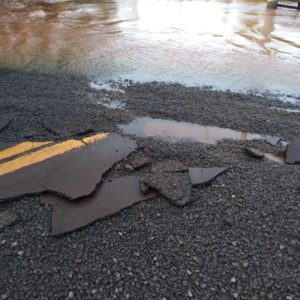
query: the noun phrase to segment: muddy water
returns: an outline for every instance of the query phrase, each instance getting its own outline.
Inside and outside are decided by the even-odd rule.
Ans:
[[[213,0],[209,1],[193,0],[186,1],[168,0],[113,0],[109,1],[85,0],[70,1],[66,0],[1,0],[0,5],[0,65],[28,70],[47,72],[67,71],[72,73],[88,75],[96,82],[104,82],[110,79],[131,79],[140,81],[157,80],[182,82],[189,85],[212,85],[221,88],[268,90],[300,95],[300,15],[296,10],[280,9],[275,11],[266,9],[266,1],[257,0]]]
[[[171,120],[155,119],[148,117],[135,118],[130,124],[119,126],[122,131],[127,134],[130,134],[142,137],[151,137],[164,139],[170,142],[189,141],[195,141],[210,144],[214,144],[223,139],[245,140],[264,139],[266,136],[244,132],[241,132],[226,128],[222,128],[215,126],[203,126],[196,124],[185,122],[180,122]]]

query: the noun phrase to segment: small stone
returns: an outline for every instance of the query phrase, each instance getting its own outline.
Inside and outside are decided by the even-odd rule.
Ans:
[[[207,284],[203,283],[202,282],[200,286],[203,290],[204,289],[207,287]]]
[[[144,157],[138,158],[140,157],[136,158],[131,162],[132,167],[136,170],[141,168],[145,166],[150,164],[151,162],[150,158],[146,157]]]
[[[24,251],[19,251],[16,253],[20,256],[22,256],[24,253]]]
[[[250,155],[255,158],[262,159],[264,157],[264,153],[254,148],[246,147],[245,149],[246,153],[248,153]]]
[[[16,247],[18,244],[18,242],[16,241],[11,244],[12,247]]]
[[[224,225],[230,227],[232,227],[234,224],[234,222],[231,218],[227,217],[224,219]]]
[[[149,186],[146,186],[148,185],[143,182],[140,182],[140,189],[142,194],[144,195],[148,193],[150,189]]]
[[[97,292],[96,288],[95,290],[94,288],[91,292],[93,293],[91,294],[96,294]]]
[[[191,291],[189,289],[188,293],[188,297],[191,298],[193,297],[193,295]]]
[[[233,296],[234,298],[238,298],[238,293],[235,292],[234,294],[233,292]]]
[[[68,296],[68,298],[73,298],[74,296],[74,295],[73,291],[69,291]]]
[[[247,268],[249,264],[246,260],[246,262],[243,262],[243,267],[246,268]]]
[[[8,226],[15,224],[17,220],[17,215],[14,214],[7,211],[5,211],[0,213],[0,230]]]
[[[232,200],[233,199],[236,198],[236,195],[232,194],[234,195],[231,195]]]
[[[233,283],[237,282],[236,281],[236,278],[234,277],[232,277],[230,281]]]
[[[189,276],[192,275],[192,272],[188,269],[187,268],[187,273]]]
[[[126,169],[130,171],[134,171],[134,170],[133,166],[132,166],[128,164],[126,164],[125,166],[125,170]]]

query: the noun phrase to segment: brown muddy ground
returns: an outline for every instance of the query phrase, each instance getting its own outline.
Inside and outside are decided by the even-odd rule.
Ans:
[[[267,160],[256,160],[245,153],[244,147],[248,146],[274,153],[280,148],[261,141],[239,141],[225,140],[215,145],[208,145],[197,142],[170,143],[152,138],[141,138],[130,136],[138,142],[139,150],[115,165],[105,176],[105,180],[118,176],[133,174],[124,167],[136,157],[147,156],[154,162],[171,159],[180,161],[187,166],[211,167],[231,166],[230,171],[220,177],[209,187],[193,189],[193,202],[183,208],[177,207],[160,197],[140,203],[110,218],[104,219],[73,233],[53,238],[49,233],[50,207],[40,203],[39,197],[26,197],[10,203],[1,204],[0,210],[18,215],[16,223],[2,229],[0,233],[0,290],[3,299],[186,299],[190,298],[199,299],[299,299],[300,231],[300,170],[299,165],[283,165]],[[9,126],[0,132],[0,142],[17,142],[27,140],[57,140],[92,128],[95,132],[110,131],[120,132],[118,125],[129,122],[137,116],[145,116],[191,122],[203,125],[215,125],[243,131],[279,136],[286,140],[291,140],[300,136],[300,114],[276,110],[272,107],[299,109],[299,106],[274,101],[271,97],[259,97],[201,88],[189,88],[175,84],[133,84],[122,88],[126,93],[91,90],[85,78],[17,73],[5,71],[0,74],[0,118],[12,120]],[[96,103],[108,98],[125,102],[125,109],[111,109]],[[136,175],[143,175],[149,170],[150,166],[137,170]]]

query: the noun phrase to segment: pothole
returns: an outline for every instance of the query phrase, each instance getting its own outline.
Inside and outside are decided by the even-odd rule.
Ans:
[[[195,141],[210,144],[215,144],[223,139],[244,140],[253,140],[257,139],[260,140],[268,138],[269,136],[239,131],[227,128],[223,128],[216,126],[204,126],[192,123],[161,119],[156,119],[148,117],[140,117],[125,125],[119,125],[119,127],[124,133],[134,135],[141,137],[151,137],[163,139],[170,142],[187,141]]]

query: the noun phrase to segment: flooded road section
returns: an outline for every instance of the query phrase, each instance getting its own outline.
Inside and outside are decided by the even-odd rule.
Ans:
[[[132,79],[138,81],[178,81],[188,85],[211,85],[223,89],[230,88],[234,90],[244,89],[277,91],[296,95],[300,95],[300,16],[298,11],[285,9],[267,10],[265,1],[244,0],[236,1],[222,0],[224,1],[129,0],[102,1],[92,0],[69,1],[59,0],[23,1],[5,0],[0,2],[0,67],[13,67],[20,69],[48,72],[66,71],[71,73],[87,75],[95,82],[105,82],[111,79]]]

